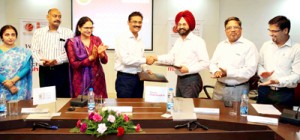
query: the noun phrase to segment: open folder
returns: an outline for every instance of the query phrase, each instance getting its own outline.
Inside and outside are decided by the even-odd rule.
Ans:
[[[168,81],[164,75],[155,73],[150,74],[147,72],[140,72],[139,74],[138,72],[139,78],[141,81],[145,81],[160,82],[168,82]]]

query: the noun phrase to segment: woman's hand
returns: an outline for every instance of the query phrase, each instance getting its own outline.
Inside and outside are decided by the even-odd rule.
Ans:
[[[98,50],[98,54],[100,57],[101,58],[105,57],[105,52],[108,48],[108,46],[103,44],[103,42],[98,48],[97,52]]]
[[[12,87],[13,85],[14,87],[14,83],[10,80],[6,80],[1,84],[5,85],[3,86],[8,89]]]
[[[90,55],[88,56],[90,57],[88,57],[90,61],[92,61],[96,59],[97,57],[97,50],[98,52],[97,47],[98,46],[94,45],[92,50],[92,54]]]
[[[9,88],[9,90],[11,93],[12,94],[16,94],[18,92],[18,88],[17,87],[13,85],[13,86]]]

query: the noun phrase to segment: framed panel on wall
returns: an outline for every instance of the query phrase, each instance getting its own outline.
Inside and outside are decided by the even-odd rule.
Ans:
[[[104,43],[109,46],[109,49],[114,50],[116,37],[123,32],[130,29],[129,28],[127,23],[129,14],[135,11],[140,11],[143,15],[143,22],[141,31],[139,33],[146,45],[145,51],[152,51],[153,49],[152,41],[153,35],[153,0],[72,0],[72,28],[75,32],[75,27],[79,19],[84,16],[88,16],[93,20],[94,24],[94,29],[93,33],[95,36],[99,36]]]

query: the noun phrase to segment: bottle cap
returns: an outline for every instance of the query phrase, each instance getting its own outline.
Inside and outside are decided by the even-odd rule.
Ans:
[[[248,90],[244,89],[242,93],[243,94],[248,94]]]
[[[93,91],[93,88],[89,88],[89,91]]]
[[[170,91],[173,91],[173,88],[169,88]]]

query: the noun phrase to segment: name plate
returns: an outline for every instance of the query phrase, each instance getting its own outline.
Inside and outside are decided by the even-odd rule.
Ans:
[[[220,109],[218,108],[194,108],[194,113],[205,114],[218,114],[216,115],[220,114]]]
[[[266,117],[257,116],[249,115],[247,117],[248,122],[254,122],[267,124],[278,125],[278,119],[274,118]]]
[[[112,110],[122,113],[132,113],[133,109],[132,106],[105,106],[107,107],[103,107],[102,110]]]

